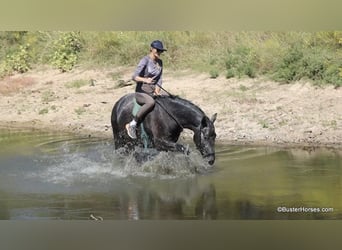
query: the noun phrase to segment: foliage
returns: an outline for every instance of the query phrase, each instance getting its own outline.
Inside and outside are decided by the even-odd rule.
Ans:
[[[275,71],[275,73],[273,77],[274,80],[281,81],[290,82],[295,80],[299,80],[299,67],[301,63],[301,59],[303,58],[303,54],[301,50],[298,46],[294,46],[289,49],[288,50],[281,60],[280,64],[276,66]]]
[[[287,52],[282,59],[280,64],[274,69],[273,79],[277,81],[290,82],[302,79],[309,79],[317,83],[330,83],[338,86],[342,86],[342,79],[339,75],[339,70],[342,66],[342,62],[335,61],[334,57],[327,49],[323,48],[303,48],[299,46],[296,46],[289,48]]]
[[[218,77],[219,75],[219,71],[217,69],[213,68],[209,71],[210,77],[210,78],[214,79]]]
[[[1,45],[9,47],[10,46],[19,44],[23,42],[25,37],[28,32],[26,31],[3,31],[1,32],[0,33],[0,37]]]
[[[27,45],[19,46],[18,50],[14,51],[10,54],[8,54],[3,62],[0,66],[0,77],[11,74],[14,72],[22,73],[27,72],[30,68],[30,58],[28,50],[29,48],[29,44],[25,44]]]
[[[27,72],[30,68],[28,48],[29,48],[29,44],[22,46],[20,46],[18,51],[17,51],[11,55],[8,55],[6,59],[6,63],[7,63],[9,68],[17,72],[22,73]]]
[[[11,74],[15,71],[24,72],[35,66],[50,64],[63,72],[71,70],[76,66],[89,67],[99,67],[136,66],[141,57],[149,52],[151,40],[162,40],[168,51],[162,55],[165,69],[172,71],[185,70],[189,69],[199,72],[205,72],[210,78],[216,78],[220,75],[224,75],[228,78],[235,77],[249,77],[264,76],[280,82],[290,82],[302,79],[310,80],[318,84],[333,84],[337,86],[342,86],[342,31],[314,32],[211,32],[189,31],[150,31],[138,32],[134,31],[120,32],[68,32],[46,31],[22,31],[0,32],[0,76]]]
[[[68,32],[66,33],[62,33],[61,37],[54,43],[54,53],[51,61],[52,65],[56,67],[62,71],[62,72],[69,71],[76,65],[78,59],[78,55],[81,50],[82,45],[81,43],[80,36],[78,32]]]
[[[227,57],[225,64],[226,65],[227,73],[226,77],[229,78],[234,77],[238,77],[247,76],[253,78],[256,76],[257,68],[257,61],[258,59],[256,54],[253,50],[253,49],[246,46],[238,46],[238,47],[231,49],[228,50]]]

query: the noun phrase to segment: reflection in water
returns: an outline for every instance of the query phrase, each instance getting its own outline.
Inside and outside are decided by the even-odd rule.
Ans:
[[[140,164],[134,155],[114,154],[112,141],[102,140],[94,138],[81,138],[57,134],[0,131],[0,219],[69,219],[88,220],[93,219],[116,220],[182,219],[198,220],[215,219],[342,219],[342,186],[341,151],[326,149],[286,149],[262,147],[249,147],[222,145],[217,145],[217,160],[213,169],[204,163],[200,155],[194,152],[189,156],[165,152],[157,154],[146,162]],[[289,208],[319,208],[321,212],[281,212],[282,207]],[[322,208],[334,208],[328,212],[322,212]]]
[[[217,214],[218,212],[216,202],[216,193],[215,188],[213,184],[212,184],[208,186],[208,189],[203,192],[198,200],[196,204],[195,213],[198,219],[217,219]]]
[[[137,202],[133,200],[130,200],[128,204],[128,219],[133,220],[137,220],[141,219],[139,217],[139,211]]]

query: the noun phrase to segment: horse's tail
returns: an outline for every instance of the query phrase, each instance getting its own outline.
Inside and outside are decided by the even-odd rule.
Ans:
[[[120,128],[119,130],[118,115],[117,117],[118,111],[118,107],[120,104],[120,100],[115,103],[112,110],[111,117],[111,123],[113,135],[115,146],[116,150],[118,147],[118,143]]]
[[[135,94],[127,94],[119,99],[114,105],[112,110],[111,117],[111,122],[113,134],[114,139],[115,147],[116,148],[122,147],[124,145],[127,138],[125,138],[126,132],[124,126],[126,123],[130,121],[131,117],[131,113],[129,110],[129,105],[128,105],[131,101],[134,95]]]

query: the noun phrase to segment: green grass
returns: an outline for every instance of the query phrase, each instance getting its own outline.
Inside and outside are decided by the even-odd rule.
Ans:
[[[81,115],[86,112],[86,109],[84,107],[80,107],[75,109],[75,113],[78,115]]]
[[[87,85],[90,85],[91,83],[91,81],[90,80],[80,79],[78,80],[77,80],[70,82],[66,83],[65,86],[67,88],[77,88],[77,89]]]
[[[39,110],[38,114],[41,115],[47,114],[49,112],[48,108],[44,108],[40,110]]]
[[[44,92],[43,91],[41,98],[41,99],[43,103],[48,103],[53,101],[57,99],[57,97],[56,97],[54,92],[49,90]]]
[[[157,31],[93,32],[55,32],[43,31],[17,32],[1,31],[0,36],[0,61],[5,62],[0,65],[0,75],[8,74],[23,67],[28,70],[27,65],[32,69],[36,65],[48,64],[57,66],[63,71],[71,70],[75,67],[99,68],[103,67],[136,66],[141,57],[149,53],[149,44],[156,39],[162,40],[168,51],[163,54],[164,67],[171,71],[191,70],[196,72],[207,73],[208,77],[215,78],[221,75],[231,78],[251,77],[250,78],[263,76],[276,81],[288,83],[302,79],[306,79],[317,84],[332,84],[336,86],[342,86],[342,31],[310,32],[212,32],[190,31]],[[117,78],[117,74],[113,74],[113,79]],[[6,60],[10,57],[14,60]]]

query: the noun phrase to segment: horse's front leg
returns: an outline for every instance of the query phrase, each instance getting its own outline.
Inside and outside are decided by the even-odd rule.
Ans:
[[[155,138],[154,141],[155,146],[158,150],[171,151],[181,152],[187,155],[189,154],[189,147],[181,144],[170,141],[163,139],[159,138]]]

